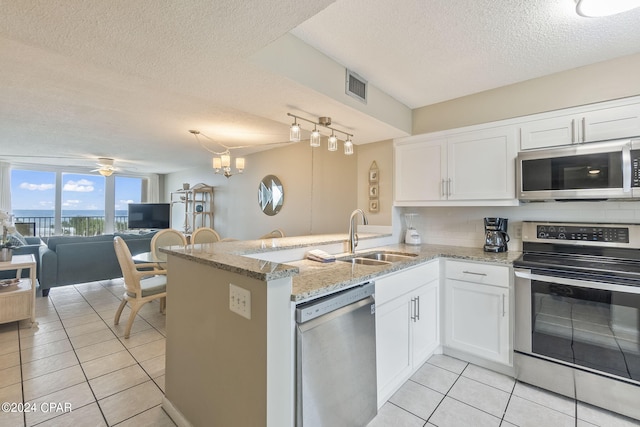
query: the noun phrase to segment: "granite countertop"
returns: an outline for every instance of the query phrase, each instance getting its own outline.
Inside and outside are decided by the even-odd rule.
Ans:
[[[287,264],[262,260],[247,256],[284,250],[307,248],[312,249],[319,246],[344,242],[349,238],[346,234],[326,234],[324,235],[317,235],[251,240],[224,241],[208,244],[199,244],[183,246],[177,246],[161,247],[160,251],[193,261],[260,280],[266,281],[298,275],[300,270],[291,263]],[[370,233],[359,233],[359,239],[362,240],[384,237],[385,235]]]
[[[418,246],[401,244],[388,245],[356,251],[360,254],[379,251],[417,254],[406,261],[380,265],[365,265],[339,261],[324,263],[307,260],[302,260],[283,263],[262,260],[247,256],[257,254],[297,248],[312,248],[326,244],[344,242],[345,234],[306,236],[275,239],[278,245],[272,245],[272,239],[264,240],[235,241],[161,248],[163,252],[221,269],[241,274],[260,280],[267,281],[292,276],[292,301],[297,303],[341,290],[375,278],[441,257],[471,261],[501,263],[509,266],[522,254],[518,252],[489,253],[480,248],[472,248],[452,246],[423,244]],[[360,240],[382,236],[362,234]],[[350,257],[348,253],[336,254],[336,258]]]
[[[472,248],[452,246],[423,244],[418,246],[401,244],[397,244],[357,251],[363,254],[382,250],[392,252],[416,254],[416,257],[404,261],[383,265],[364,265],[338,261],[327,263],[321,263],[308,260],[304,260],[288,263],[299,269],[299,275],[293,277],[292,300],[298,303],[347,288],[369,280],[438,258],[442,257],[472,261],[500,263],[509,266],[520,256],[522,252],[487,253],[481,248]],[[346,257],[350,254],[341,254]],[[340,254],[336,257],[341,258]]]

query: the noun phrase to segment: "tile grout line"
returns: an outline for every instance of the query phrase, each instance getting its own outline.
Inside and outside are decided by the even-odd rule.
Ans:
[[[106,425],[108,425],[105,414],[103,412],[100,406],[93,390],[90,385],[89,380],[83,367],[78,357],[77,353],[70,336],[68,334],[65,326],[61,318],[61,322],[63,326],[63,329],[68,339],[79,366],[85,378],[85,381],[94,398],[94,401],[98,407]],[[58,310],[54,300],[50,299],[51,303],[59,316]],[[74,284],[73,287],[91,307],[93,310],[93,308],[84,297],[76,288]],[[44,422],[54,419],[65,414],[64,413],[57,416],[47,420],[43,421]],[[82,408],[91,404],[91,403],[82,406],[76,409]],[[49,298],[49,296],[46,297]]]

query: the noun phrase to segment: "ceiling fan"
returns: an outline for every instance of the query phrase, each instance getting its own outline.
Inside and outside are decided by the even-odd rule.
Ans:
[[[100,166],[96,169],[91,170],[91,172],[97,172],[101,175],[107,177],[111,176],[114,172],[118,170],[114,165],[114,159],[108,158],[104,158],[100,157],[95,165]]]

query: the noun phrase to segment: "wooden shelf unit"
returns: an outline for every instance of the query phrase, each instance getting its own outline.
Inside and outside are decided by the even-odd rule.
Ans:
[[[184,205],[184,217],[183,232],[188,235],[192,233],[196,228],[203,227],[209,227],[213,228],[213,186],[201,184],[195,188],[187,190],[178,190],[171,193],[171,213],[173,216],[173,205],[180,204]],[[198,211],[198,206],[202,206],[202,210]]]

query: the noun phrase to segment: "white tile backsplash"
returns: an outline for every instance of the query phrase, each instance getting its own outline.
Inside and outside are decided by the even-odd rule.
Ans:
[[[522,221],[557,221],[580,222],[631,223],[640,223],[640,202],[636,201],[626,202],[605,201],[607,202],[562,202],[524,203],[519,206],[509,207],[437,207],[399,208],[399,214],[402,224],[401,240],[403,239],[405,227],[403,214],[410,212],[420,214],[414,221],[414,225],[420,234],[423,243],[453,245],[467,247],[482,247],[484,243],[484,217],[504,217],[509,219],[508,233],[511,239],[509,243],[509,250],[521,250],[522,244],[519,231]]]

